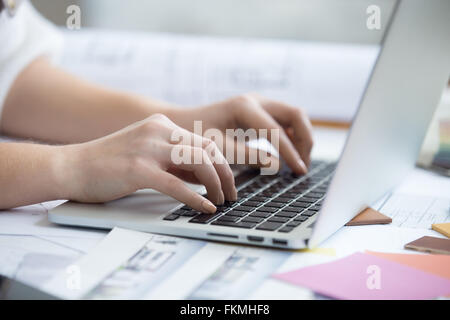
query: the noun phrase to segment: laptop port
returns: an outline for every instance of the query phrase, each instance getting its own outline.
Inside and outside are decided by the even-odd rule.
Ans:
[[[233,238],[238,239],[238,236],[236,235],[225,234],[213,233],[207,233],[208,236],[219,237],[229,238]]]
[[[256,242],[263,242],[264,240],[264,238],[263,237],[253,236],[247,236],[247,238],[249,241]]]
[[[274,245],[280,245],[287,246],[287,242],[288,244],[287,240],[279,239],[273,239],[272,242]]]

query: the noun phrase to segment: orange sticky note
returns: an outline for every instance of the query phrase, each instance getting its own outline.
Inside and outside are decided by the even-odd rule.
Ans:
[[[440,223],[438,224],[432,224],[432,229],[450,238],[450,223]]]
[[[386,259],[418,269],[427,272],[443,277],[450,279],[450,255],[426,254],[406,254],[384,253],[380,252],[366,251],[366,253],[382,258]]]
[[[372,225],[375,224],[387,224],[392,222],[392,219],[375,210],[371,208],[366,208],[366,209],[360,212],[359,214],[346,224],[346,226]]]

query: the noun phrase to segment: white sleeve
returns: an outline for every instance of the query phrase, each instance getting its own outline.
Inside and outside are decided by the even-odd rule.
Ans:
[[[58,60],[62,51],[63,43],[63,37],[56,27],[43,18],[28,1],[23,1],[14,17],[9,17],[5,9],[0,14],[0,118],[2,113],[2,109],[9,90],[12,84],[20,72],[30,63],[39,56],[48,56],[53,63]]]

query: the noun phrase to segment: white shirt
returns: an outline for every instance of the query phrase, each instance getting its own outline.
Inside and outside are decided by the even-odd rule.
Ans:
[[[59,31],[39,14],[28,1],[23,1],[18,8],[16,14],[11,17],[8,13],[6,7],[0,14],[0,118],[6,97],[11,86],[18,75],[28,64],[38,57],[43,55],[48,56],[53,62],[57,59],[62,49],[63,38]]]

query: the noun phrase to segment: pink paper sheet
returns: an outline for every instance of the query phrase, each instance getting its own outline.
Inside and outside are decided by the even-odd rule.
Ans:
[[[339,299],[429,299],[450,294],[450,280],[382,258],[370,254],[356,253],[347,257],[328,263],[307,267],[284,273],[274,275],[273,277],[299,286],[306,287],[320,294]]]

